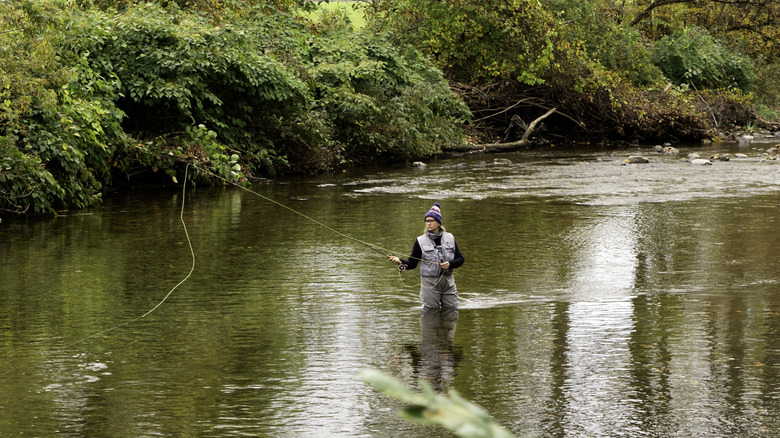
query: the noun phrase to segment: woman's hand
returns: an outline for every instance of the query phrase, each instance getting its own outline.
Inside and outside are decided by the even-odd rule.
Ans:
[[[398,257],[394,256],[388,256],[388,260],[397,265],[401,265],[402,262],[401,261]]]
[[[447,261],[440,264],[440,265],[442,269],[448,269],[450,267],[450,263],[451,262]]]

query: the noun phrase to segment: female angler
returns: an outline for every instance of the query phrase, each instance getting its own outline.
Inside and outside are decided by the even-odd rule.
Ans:
[[[458,247],[452,234],[445,231],[442,225],[442,217],[439,203],[435,203],[425,215],[425,232],[416,239],[411,254],[408,259],[404,260],[394,256],[388,256],[389,260],[403,269],[414,269],[420,263],[421,286],[420,297],[424,309],[457,309],[458,303],[457,289],[453,277],[453,270],[463,265],[464,258]]]

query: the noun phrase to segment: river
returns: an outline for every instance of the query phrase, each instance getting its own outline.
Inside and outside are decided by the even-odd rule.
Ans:
[[[360,369],[376,368],[415,387],[422,378],[441,391],[454,390],[485,409],[505,428],[522,437],[607,437],[780,436],[780,163],[758,159],[762,145],[680,146],[681,156],[659,155],[649,149],[542,150],[498,155],[467,155],[428,162],[428,168],[364,168],[310,178],[284,178],[252,186],[254,193],[230,187],[135,191],[110,194],[101,207],[44,218],[6,219],[0,226],[0,436],[133,437],[323,437],[452,436],[438,427],[411,424],[396,415],[402,404],[377,393],[355,376]],[[424,227],[423,216],[433,202],[441,203],[444,226],[454,234],[467,262],[455,272],[460,298],[459,313],[431,317],[420,313],[418,271],[401,272],[362,241],[405,256]],[[697,167],[679,160],[688,153],[745,152],[750,158]],[[621,165],[626,154],[648,155],[651,164]]]

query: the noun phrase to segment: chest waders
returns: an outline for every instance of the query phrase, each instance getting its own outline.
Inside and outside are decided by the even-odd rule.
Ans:
[[[455,240],[452,234],[444,232],[441,237],[441,245],[437,246],[434,241],[427,233],[417,238],[422,254],[420,265],[421,287],[420,298],[424,308],[457,308],[458,302],[457,289],[454,281],[452,268],[443,270],[439,264],[446,261],[453,262],[455,254]]]

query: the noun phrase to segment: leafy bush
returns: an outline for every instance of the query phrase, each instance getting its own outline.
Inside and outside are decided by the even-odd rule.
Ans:
[[[639,87],[657,85],[663,81],[663,75],[660,69],[652,63],[653,52],[645,45],[640,34],[633,28],[603,22],[600,32],[589,33],[590,37],[587,43],[589,53],[606,69],[614,72],[627,80],[632,84]]]
[[[306,108],[307,90],[305,84],[270,54],[266,54],[262,42],[253,28],[232,26],[214,27],[203,19],[182,13],[164,10],[152,4],[144,4],[110,18],[94,15],[81,23],[81,27],[72,33],[70,50],[87,55],[91,67],[106,76],[113,75],[120,81],[122,98],[115,103],[128,115],[124,126],[136,136],[150,138],[166,137],[204,125],[216,133],[224,146],[233,150],[246,149],[249,156],[262,153],[263,146],[272,142],[273,135],[284,129],[285,120]],[[202,148],[196,155],[208,162],[221,159]],[[98,21],[105,24],[96,27]]]
[[[126,138],[120,124],[122,115],[112,104],[118,85],[115,78],[96,75],[78,56],[71,56],[60,51],[61,38],[74,13],[66,3],[26,1],[0,4],[0,103],[0,157],[3,167],[0,179],[0,209],[11,211],[49,212],[61,208],[90,206],[100,201],[102,186],[111,180],[111,156],[125,148]],[[27,185],[24,190],[18,189],[21,180]],[[63,58],[70,58],[71,64],[64,63]]]
[[[700,28],[692,27],[683,29],[661,39],[656,45],[653,61],[675,85],[689,85],[697,89],[713,88],[733,88],[748,92],[753,89],[755,81],[754,64],[748,57],[734,52],[720,43]]]
[[[33,154],[23,154],[8,137],[0,137],[0,212],[22,213],[32,209],[34,211],[53,211],[55,203],[64,198],[64,191],[61,186],[45,168],[40,157]]]
[[[468,109],[449,88],[440,71],[410,46],[394,46],[384,32],[357,33],[336,13],[315,24],[288,10],[301,6],[297,0],[278,0],[277,9],[264,5],[231,11],[227,3],[213,4],[220,12],[209,19],[179,10],[173,3],[165,9],[153,3],[98,1],[99,6],[122,5],[118,10],[81,10],[58,0],[29,0],[21,2],[0,2],[0,167],[0,209],[11,211],[53,211],[60,208],[85,207],[100,201],[101,189],[119,176],[167,174],[175,182],[179,161],[198,161],[213,174],[232,181],[263,172],[269,174],[288,168],[297,171],[325,170],[356,162],[419,157],[439,151],[444,144],[462,141],[458,122],[469,116]],[[219,26],[209,20],[219,18]]]
[[[327,114],[332,126],[334,140],[344,148],[344,153],[349,159],[361,162],[375,160],[379,157],[407,159],[429,155],[440,151],[443,146],[459,142],[462,135],[457,127],[469,116],[468,108],[448,87],[441,73],[414,48],[393,46],[387,37],[366,30],[355,32],[348,28],[332,25],[329,29],[324,30],[312,41],[310,74],[316,103],[315,108]]]
[[[663,74],[652,62],[652,51],[649,44],[637,30],[619,21],[614,20],[615,8],[596,2],[586,2],[575,0],[546,0],[542,3],[556,16],[563,21],[561,28],[566,34],[565,41],[582,41],[582,45],[589,58],[599,63],[604,68],[613,72],[637,86],[646,86],[656,84],[663,80]]]
[[[771,120],[776,120],[780,119],[780,64],[773,62],[768,62],[757,66],[756,90],[756,96],[759,107],[758,109],[764,118]]]
[[[557,34],[554,29],[554,19],[536,0],[492,0],[469,2],[450,0],[438,1],[390,0],[375,5],[370,11],[376,25],[391,29],[400,40],[413,44],[432,58],[438,67],[445,71],[446,75],[453,80],[473,84],[486,81],[511,78],[530,85],[543,83],[545,74],[553,62]]]
[[[209,163],[217,163],[222,156],[238,154],[242,162],[252,170],[272,173],[289,162],[295,171],[324,170],[349,163],[381,158],[409,158],[437,152],[443,143],[459,141],[461,133],[453,122],[468,116],[468,111],[450,90],[440,73],[415,51],[396,48],[381,34],[355,32],[339,14],[328,15],[324,21],[310,28],[294,15],[260,8],[250,9],[216,27],[196,17],[148,4],[134,7],[108,21],[111,26],[84,25],[73,42],[75,51],[88,52],[92,67],[106,75],[115,74],[121,82],[123,98],[116,103],[127,113],[126,128],[135,135],[191,144],[189,149],[198,144],[177,133],[203,124],[229,154],[202,148],[195,155]],[[415,132],[422,125],[431,128],[422,133]]]

